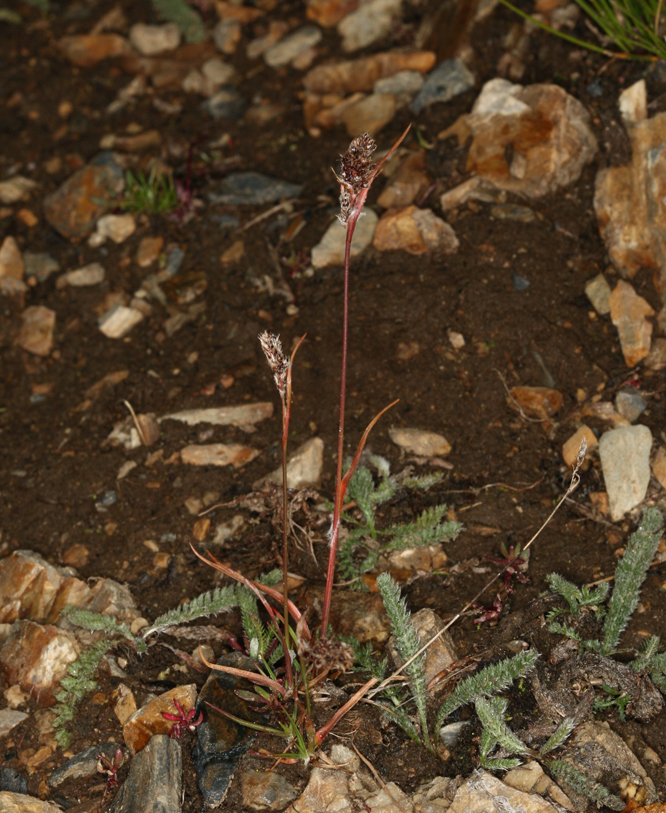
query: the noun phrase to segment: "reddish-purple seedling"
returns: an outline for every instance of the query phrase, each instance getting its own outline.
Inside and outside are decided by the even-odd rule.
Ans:
[[[187,714],[175,698],[173,702],[179,714],[174,714],[166,712],[161,712],[164,719],[174,723],[171,727],[169,736],[174,739],[181,740],[184,729],[194,733],[196,727],[203,722],[203,713],[201,710],[197,716],[195,708],[191,709]]]
[[[118,747],[111,761],[103,752],[97,755],[98,758],[97,771],[108,776],[106,787],[104,793],[105,797],[114,787],[118,787],[119,783],[117,777],[117,772],[124,762],[124,754],[123,749]]]

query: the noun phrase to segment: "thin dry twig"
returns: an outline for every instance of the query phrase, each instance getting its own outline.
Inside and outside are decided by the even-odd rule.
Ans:
[[[532,418],[526,414],[518,402],[511,394],[505,378],[497,368],[493,368],[500,379],[506,391],[508,399],[514,404],[522,418],[528,422],[539,423],[544,423],[548,419],[542,418]]]
[[[131,415],[140,440],[143,446],[148,446],[148,444],[135,412],[131,404],[127,400],[123,400],[123,402],[127,407]]]
[[[240,234],[260,222],[261,222],[272,215],[282,211],[289,211],[293,204],[293,200],[286,200],[274,206],[262,213],[254,217],[238,230]]]

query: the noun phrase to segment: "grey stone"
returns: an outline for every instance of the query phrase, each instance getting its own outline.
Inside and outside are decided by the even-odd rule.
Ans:
[[[282,810],[294,799],[298,796],[298,791],[282,776],[273,772],[256,771],[245,773],[242,777],[242,804],[256,810]]]
[[[87,778],[96,774],[99,754],[104,753],[111,761],[119,745],[114,742],[107,742],[100,745],[93,745],[86,748],[69,759],[51,773],[46,781],[50,787],[56,787],[67,779]]]
[[[598,314],[603,315],[610,313],[610,304],[611,288],[604,275],[601,273],[588,281],[585,286],[585,292],[590,302]]]
[[[480,770],[475,772],[458,790],[449,809],[450,813],[488,813],[488,811],[522,811],[522,813],[555,813],[556,809],[552,804],[537,795],[525,793],[510,787],[499,779],[487,772]]]
[[[234,87],[223,87],[201,106],[215,119],[220,120],[234,120],[241,117],[245,109],[246,104],[244,99]]]
[[[649,460],[652,443],[652,434],[646,426],[638,425],[615,429],[604,433],[599,442],[599,453],[613,521],[618,521],[629,511],[641,503],[645,497],[650,479],[650,469]]]
[[[302,190],[302,186],[266,176],[260,173],[250,171],[231,174],[223,180],[220,193],[209,194],[209,198],[213,203],[229,205],[259,205],[276,202],[284,198],[289,198],[298,196]]]
[[[172,276],[176,275],[180,267],[185,256],[185,252],[179,247],[174,247],[168,251],[166,257],[165,270]]]
[[[182,768],[181,746],[179,742],[165,735],[155,735],[150,740],[147,746],[132,759],[129,776],[118,792],[110,808],[110,813],[179,813],[181,808]]]
[[[413,96],[420,91],[425,81],[423,76],[419,71],[403,70],[389,77],[379,79],[374,83],[373,92],[379,94],[392,94],[398,96],[406,95]]]
[[[389,34],[395,18],[401,13],[402,0],[367,0],[358,9],[346,15],[337,25],[337,31],[343,39],[342,44],[343,50],[348,53],[364,48],[380,40]]]
[[[346,230],[336,219],[329,227],[318,244],[312,249],[311,256],[312,264],[315,269],[333,265],[342,265],[344,261]],[[352,259],[359,254],[372,243],[373,238],[378,221],[376,213],[370,209],[366,209],[364,216],[358,220],[352,241],[351,254]]]
[[[24,271],[25,278],[35,277],[39,283],[43,282],[51,275],[59,270],[60,266],[57,260],[46,253],[36,253],[27,251],[23,253]]]
[[[0,769],[0,790],[14,793],[27,794],[28,786],[27,778],[22,775],[15,769],[10,767],[4,767]]]
[[[320,480],[323,466],[324,441],[320,438],[316,437],[310,439],[303,444],[289,457],[287,465],[287,483],[289,489],[300,489],[310,486],[317,486]],[[283,480],[282,466],[280,466],[260,481],[258,485],[267,480],[281,485]]]
[[[176,23],[171,22],[160,25],[150,25],[142,23],[137,23],[130,28],[129,39],[132,45],[144,56],[153,56],[173,50],[179,46],[181,39],[181,33]]]
[[[647,407],[647,402],[638,392],[630,390],[622,390],[616,395],[615,404],[617,411],[630,422],[634,423]]]
[[[12,729],[27,719],[28,715],[27,713],[16,710],[6,708],[1,710],[0,711],[0,737],[6,736]]]
[[[473,75],[460,59],[456,58],[443,61],[428,75],[420,91],[410,106],[413,113],[417,114],[427,107],[437,102],[446,102],[474,87],[475,79]]]
[[[0,791],[0,810],[3,813],[62,813],[62,808],[60,807],[35,797],[20,793],[15,793],[7,791]]]
[[[322,31],[316,26],[310,24],[299,29],[273,45],[264,52],[264,60],[271,67],[276,68],[286,65],[301,54],[301,53],[317,44],[322,39]]]

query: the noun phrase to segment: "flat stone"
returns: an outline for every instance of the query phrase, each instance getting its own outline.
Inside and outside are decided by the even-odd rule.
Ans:
[[[624,281],[620,280],[611,294],[609,300],[611,320],[617,329],[625,361],[628,367],[632,367],[647,356],[650,350],[653,327],[652,323],[647,317],[654,315],[654,311],[647,301],[638,295],[630,284]]]
[[[282,776],[273,772],[261,771],[243,773],[241,780],[242,790],[242,804],[256,810],[284,810],[289,803],[298,796],[298,791]]]
[[[333,770],[316,767],[311,771],[306,788],[300,796],[294,801],[289,809],[290,813],[327,813],[334,811],[338,813],[350,813],[353,809],[349,789],[349,779],[345,770]],[[409,808],[403,813],[412,813]]]
[[[179,713],[174,701],[178,702],[186,714],[194,708],[196,702],[197,694],[195,683],[179,686],[160,695],[143,706],[123,725],[123,734],[125,742],[133,756],[144,749],[154,735],[169,735],[174,723],[164,718],[162,712],[175,715]]]
[[[585,286],[585,292],[590,302],[598,314],[603,315],[610,313],[610,304],[611,288],[604,274],[600,273],[595,277],[588,281]]]
[[[23,279],[24,269],[24,262],[19,248],[15,238],[11,236],[7,236],[0,247],[0,279],[9,277],[18,280]]]
[[[235,68],[229,64],[216,57],[212,57],[204,62],[201,68],[202,75],[211,83],[214,88],[230,83],[236,74]]]
[[[134,217],[130,214],[123,214],[119,215],[110,214],[101,216],[97,222],[95,233],[90,236],[88,244],[93,247],[98,247],[110,239],[117,244],[123,243],[136,229],[136,223]]]
[[[23,311],[22,318],[22,324],[16,342],[23,349],[35,355],[44,357],[50,354],[54,341],[53,335],[56,321],[56,312],[43,306],[30,306]]]
[[[133,692],[128,687],[121,683],[117,686],[118,697],[114,705],[114,712],[120,723],[123,727],[138,711],[136,700]]]
[[[474,136],[467,157],[467,172],[480,176],[498,188],[533,198],[541,197],[573,182],[579,178],[583,168],[596,155],[597,143],[592,131],[589,114],[581,103],[558,86],[545,84],[520,87],[500,78],[486,83],[465,123]]]
[[[444,193],[440,197],[440,206],[444,212],[448,211],[470,200],[481,200],[484,202],[490,202],[497,199],[501,193],[489,182],[478,176],[473,176],[460,184]]]
[[[345,125],[348,135],[353,138],[365,132],[375,135],[387,124],[392,120],[397,110],[396,98],[389,94],[377,94],[373,93],[348,106],[340,117]]]
[[[606,489],[608,493],[611,516],[615,523],[644,500],[650,480],[650,452],[652,444],[652,434],[646,426],[638,425],[610,430],[602,435],[599,441],[599,451]]]
[[[425,546],[408,548],[391,551],[386,558],[388,569],[392,570],[407,571],[414,573],[419,572],[428,572],[432,570],[438,570],[445,567],[448,561],[446,553],[442,550],[440,545]],[[379,557],[382,564],[384,557]]]
[[[58,42],[58,47],[67,59],[75,65],[82,68],[92,67],[102,60],[113,57],[125,56],[132,53],[132,49],[125,38],[117,34],[101,33],[103,34],[87,34],[67,36],[61,38]]]
[[[323,466],[324,441],[320,438],[316,437],[305,442],[289,457],[287,465],[287,485],[289,489],[301,489],[306,487],[319,485]],[[280,466],[268,475],[264,479],[281,485],[283,480],[282,468]]]
[[[133,135],[124,135],[122,136],[111,133],[104,135],[100,141],[100,149],[107,150],[113,150],[132,153],[140,152],[159,147],[162,142],[162,138],[161,133],[157,130],[153,129]]]
[[[511,388],[510,395],[513,400],[527,415],[544,420],[549,420],[559,411],[563,403],[563,395],[557,390],[544,387],[532,387],[525,386]]]
[[[202,711],[205,719],[196,729],[197,740],[192,752],[192,760],[196,770],[199,788],[208,807],[217,807],[223,800],[241,758],[250,746],[255,736],[254,731],[237,723],[217,712],[211,706],[223,709],[241,719],[260,723],[267,719],[251,708],[251,704],[236,695],[237,690],[253,690],[253,684],[248,680],[218,671],[212,671],[200,693],[197,705],[197,712]],[[252,671],[256,668],[254,661],[238,653],[231,653],[221,657],[216,663]]]
[[[403,208],[410,205],[418,195],[427,189],[431,181],[425,170],[425,156],[421,151],[411,154],[401,163],[399,168],[387,184],[377,200],[377,204],[384,208]]]
[[[17,550],[0,561],[0,623],[12,622],[21,617],[40,622],[50,620],[52,608],[59,592],[72,573],[66,569],[55,567],[38,554],[29,550]]]
[[[203,106],[214,119],[219,120],[235,120],[242,116],[246,106],[245,100],[235,88],[228,86],[222,88],[205,102]]]
[[[159,419],[159,423],[169,419],[193,426],[203,423],[215,425],[249,426],[272,417],[274,410],[273,402],[259,402],[251,404],[203,409],[191,409],[165,415]]]
[[[284,66],[290,63],[306,50],[311,48],[320,42],[322,35],[321,29],[314,25],[306,25],[286,37],[270,47],[263,54],[264,61],[271,67],[276,68]]]
[[[336,589],[333,596],[331,608],[332,624],[337,633],[343,636],[352,635],[361,643],[372,641],[383,643],[387,641],[390,635],[390,624],[379,593],[360,593],[356,591]]]
[[[81,239],[91,233],[97,220],[105,211],[105,206],[100,201],[112,198],[122,180],[122,173],[120,169],[103,163],[84,167],[74,173],[56,191],[45,197],[43,203],[44,213],[47,220],[61,235],[69,239]]]
[[[23,255],[25,277],[29,279],[33,277],[40,283],[44,282],[50,276],[59,270],[60,266],[57,260],[47,253],[37,253],[25,251]]]
[[[240,41],[242,31],[240,21],[233,19],[222,19],[217,23],[212,32],[213,40],[217,49],[228,56],[234,54]]]
[[[342,50],[348,53],[362,49],[379,41],[389,34],[394,23],[394,19],[400,15],[403,0],[366,0],[359,8],[345,16],[337,25],[337,30],[342,39]]]
[[[237,514],[231,520],[217,524],[215,528],[215,534],[211,541],[208,543],[208,547],[224,545],[230,539],[236,536],[246,525],[246,521],[244,516]]]
[[[260,205],[277,202],[282,199],[296,197],[301,193],[302,186],[266,176],[256,172],[241,172],[228,175],[222,183],[221,192],[209,195],[210,200],[215,204],[236,205]]]
[[[144,319],[144,314],[140,311],[134,308],[128,307],[118,303],[99,319],[99,329],[107,338],[116,339],[123,338],[138,324]]]
[[[31,191],[38,186],[37,182],[20,175],[17,175],[8,180],[0,182],[0,202],[6,205],[10,205],[26,199],[29,197]]]
[[[94,262],[75,270],[72,270],[65,273],[62,278],[63,283],[72,287],[85,287],[99,284],[105,280],[105,269],[100,263]]]
[[[85,606],[93,612],[103,613],[114,617],[121,621],[132,622],[139,614],[135,608],[134,599],[127,585],[123,585],[109,578],[105,578],[96,582],[91,591],[90,599]]]
[[[425,654],[425,671],[426,683],[445,670],[459,658],[452,639],[448,632],[445,632],[429,646]],[[410,620],[418,638],[421,646],[425,644],[443,628],[444,624],[432,609],[424,608],[413,614]],[[402,667],[403,661],[396,648],[395,637],[391,636],[386,644],[396,668]],[[433,694],[437,692],[437,686],[429,693]]]
[[[117,742],[107,742],[100,745],[89,746],[68,759],[47,777],[46,782],[49,787],[56,787],[69,779],[78,779],[97,775],[97,767],[100,753],[105,754],[111,761],[118,747]]]
[[[4,767],[0,769],[0,790],[21,794],[27,794],[28,786],[27,778],[20,773],[16,769],[9,767]]]
[[[4,737],[15,727],[29,717],[27,713],[7,708],[4,709],[0,710],[0,737]]]
[[[445,103],[474,87],[475,77],[459,58],[443,60],[427,77],[417,96],[411,103],[410,108],[413,113],[417,114],[427,107],[438,102]]]
[[[451,805],[448,809],[448,813],[488,813],[499,809],[508,810],[520,810],[526,813],[556,813],[557,809],[554,805],[537,795],[514,789],[489,773],[478,769],[458,790]]]
[[[80,648],[74,636],[51,625],[42,625],[26,620],[15,622],[10,636],[0,648],[0,668],[4,673],[9,685],[19,684],[22,688],[36,698],[40,706],[51,705],[58,681],[65,675],[68,665],[78,657]]]
[[[140,268],[146,268],[153,264],[158,258],[164,244],[164,239],[161,235],[154,237],[144,237],[139,244],[135,259]]]
[[[147,746],[132,759],[129,776],[118,791],[109,809],[109,813],[177,813],[181,812],[182,794],[182,758],[180,742],[165,735],[154,736]]]
[[[373,246],[380,251],[395,250],[404,250],[412,254],[422,254],[437,250],[447,253],[456,252],[459,242],[451,226],[433,213],[431,209],[419,209],[414,205],[399,209],[389,209],[382,217],[374,234]]]
[[[444,457],[448,455],[452,448],[444,436],[436,433],[415,428],[404,428],[392,427],[389,431],[389,435],[392,441],[406,452],[419,457]]]
[[[531,208],[514,204],[496,204],[490,207],[490,213],[493,218],[500,220],[506,220],[527,223],[535,222],[537,219],[535,212]]]
[[[272,20],[269,24],[269,30],[264,36],[258,37],[251,41],[246,48],[246,54],[249,59],[257,59],[267,50],[280,40],[288,31],[289,27],[286,21],[278,20]]]
[[[142,23],[136,23],[129,29],[129,42],[144,56],[153,56],[176,49],[180,45],[181,33],[177,25],[171,22],[160,25],[150,25]]]
[[[0,792],[0,810],[4,813],[62,813],[62,807],[25,794],[12,792],[4,790]]]
[[[317,269],[333,265],[343,265],[345,248],[346,228],[336,219],[328,228],[321,240],[311,251],[311,259],[313,268]],[[352,241],[351,250],[352,259],[357,256],[371,244],[378,221],[378,217],[372,209],[366,209],[364,214],[357,222]]]
[[[400,71],[413,70],[426,74],[434,65],[436,58],[434,53],[430,51],[405,52],[401,51],[391,51],[333,64],[316,66],[307,73],[302,82],[309,93],[318,94],[339,93],[343,95],[360,91],[365,92],[372,91],[375,82],[379,79],[392,76]]]
[[[325,28],[329,28],[334,26],[350,13],[356,10],[359,4],[359,0],[307,0],[307,6],[306,15],[308,19],[312,20]]]
[[[637,392],[630,390],[622,390],[616,394],[615,404],[617,412],[624,417],[631,423],[634,423],[647,407],[647,403],[643,397]]]
[[[663,488],[666,488],[666,448],[659,446],[652,462],[652,471],[655,477]]]
[[[592,429],[586,425],[582,425],[562,446],[562,456],[567,466],[571,468],[576,461],[582,440],[585,439],[587,444],[587,455],[598,446],[598,441]]]
[[[424,83],[424,77],[420,72],[412,70],[402,70],[392,76],[378,79],[374,84],[373,92],[378,94],[385,93],[391,94],[397,97],[407,97],[411,99],[422,87]]]
[[[255,449],[239,444],[230,443],[230,444],[219,443],[206,445],[191,445],[181,449],[181,461],[186,464],[200,466],[223,466],[232,465],[235,469],[239,469],[254,459],[260,454],[260,450]]]

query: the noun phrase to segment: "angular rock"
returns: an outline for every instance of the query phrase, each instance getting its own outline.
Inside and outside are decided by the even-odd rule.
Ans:
[[[417,94],[424,84],[424,78],[422,74],[417,71],[404,70],[397,73],[392,76],[379,79],[374,83],[373,92],[377,94],[386,93],[396,96],[400,101],[405,100],[405,102]]]
[[[370,594],[360,593],[355,591],[335,590],[332,601],[331,610],[333,627],[341,636],[352,635],[361,643],[372,641],[383,643],[390,637],[390,626],[381,597],[378,593]]]
[[[289,489],[300,489],[319,485],[323,466],[323,460],[324,444],[321,438],[315,437],[305,442],[289,457],[287,465],[287,484]],[[265,477],[260,483],[267,480],[281,485],[283,479],[281,466]]]
[[[225,120],[234,120],[241,117],[245,109],[245,101],[236,89],[232,87],[223,87],[202,105],[214,119]]]
[[[121,304],[117,304],[101,317],[98,324],[100,331],[109,338],[114,339],[124,338],[134,327],[144,319],[144,314],[140,311],[134,308],[125,306]]]
[[[511,387],[510,397],[527,415],[544,420],[549,420],[559,411],[563,403],[563,396],[558,390],[542,387],[525,387]]]
[[[181,449],[181,459],[184,464],[203,466],[224,466],[231,465],[236,469],[240,468],[250,462],[260,454],[260,450],[233,443],[227,444],[219,443],[206,445],[191,445]]]
[[[588,281],[585,286],[585,293],[598,314],[603,315],[610,313],[610,303],[611,289],[609,284],[604,275],[601,273],[595,277]]]
[[[529,761],[522,765],[509,771],[504,778],[505,784],[514,789],[528,793],[536,793],[544,797],[549,797],[551,801],[567,810],[575,810],[574,805],[556,783],[547,776],[538,762]]]
[[[386,559],[387,565],[386,569],[400,571],[408,571],[412,573],[420,572],[428,572],[432,570],[438,570],[446,566],[448,559],[446,553],[442,550],[440,545],[429,545],[402,549],[390,552],[388,557],[380,557],[381,567]]]
[[[147,268],[158,259],[164,243],[164,238],[160,236],[155,237],[143,237],[136,252],[136,262],[142,268]]]
[[[24,267],[24,271],[26,279],[34,278],[40,283],[45,281],[50,276],[59,270],[60,266],[57,260],[46,253],[37,253],[25,251],[23,255]]]
[[[1,710],[0,711],[0,737],[6,736],[14,728],[29,717],[27,713],[7,708]]]
[[[92,589],[90,599],[85,606],[93,612],[102,613],[115,617],[119,620],[131,623],[139,614],[135,607],[134,599],[128,587],[108,578],[104,578],[98,581]]]
[[[307,7],[306,16],[326,29],[334,26],[346,16],[357,8],[359,4],[359,0],[307,0]]]
[[[123,727],[138,711],[136,700],[134,694],[128,687],[121,683],[117,688],[118,697],[114,705],[114,712],[120,723]]]
[[[342,38],[342,50],[348,53],[362,49],[379,41],[389,34],[394,23],[394,18],[400,14],[403,0],[367,0],[356,10],[351,12],[338,23],[337,30]]]
[[[421,151],[410,155],[401,163],[399,169],[387,184],[377,200],[377,204],[384,208],[402,208],[410,205],[419,194],[426,190],[430,183],[430,179],[425,170],[425,156]]]
[[[431,209],[419,209],[413,205],[402,209],[390,209],[381,218],[376,229],[373,242],[374,247],[379,251],[396,250],[404,250],[412,254],[422,254],[431,251],[456,252],[459,242],[451,226],[433,213]]]
[[[132,53],[132,49],[125,38],[117,34],[103,34],[76,35],[62,37],[58,42],[58,47],[67,59],[75,65],[82,68],[91,67],[104,59],[112,57],[125,56]]]
[[[482,770],[477,770],[458,790],[451,805],[448,809],[448,813],[486,813],[500,809],[505,810],[520,810],[526,813],[556,813],[557,809],[554,805],[537,795],[526,793],[512,788],[494,776]]]
[[[0,668],[4,673],[9,685],[19,684],[22,688],[36,698],[40,706],[49,706],[53,701],[53,695],[57,683],[65,674],[68,665],[78,657],[80,648],[74,636],[51,625],[42,626],[31,621],[23,620],[13,624],[11,635],[5,641],[0,649]]]
[[[16,770],[10,767],[0,768],[0,790],[21,794],[27,794],[28,786],[27,779]]]
[[[93,247],[98,247],[104,243],[107,239],[111,239],[114,243],[119,244],[125,241],[136,229],[136,223],[134,217],[130,214],[123,214],[119,215],[109,214],[101,216],[97,222],[95,233],[90,236],[88,244]]]
[[[102,163],[89,165],[78,170],[55,191],[44,199],[43,206],[46,219],[63,237],[70,239],[80,239],[87,236],[92,231],[96,221],[104,212],[106,207],[100,202],[111,198],[122,181],[122,173],[119,168]]]
[[[647,407],[647,402],[639,393],[632,390],[622,390],[616,394],[615,405],[618,413],[627,419],[630,423],[634,423]]]
[[[298,796],[298,791],[282,776],[273,772],[261,771],[245,772],[241,778],[242,788],[242,804],[256,810],[284,810],[290,802]]]
[[[652,472],[662,487],[666,489],[666,449],[660,446],[656,453],[652,463]]]
[[[662,338],[658,338],[652,342],[651,349],[644,362],[646,368],[656,371],[664,369],[666,366],[666,339]]]
[[[496,187],[532,198],[540,197],[577,180],[585,164],[591,161],[597,151],[597,143],[591,128],[589,115],[581,103],[557,85],[533,85],[526,87],[515,85],[503,79],[494,79],[486,83],[471,112],[466,118],[466,123],[473,135],[467,159],[467,171],[488,180]]]
[[[230,83],[234,77],[236,72],[233,66],[216,57],[212,57],[204,62],[201,68],[203,76],[211,83],[214,88]]]
[[[199,787],[208,806],[217,807],[225,797],[239,761],[250,746],[255,736],[254,731],[237,723],[214,710],[211,706],[223,709],[241,719],[259,723],[266,719],[236,694],[237,690],[250,690],[254,687],[249,680],[213,670],[202,689],[197,704],[197,712],[203,711],[204,722],[196,728],[197,740],[192,752],[192,759],[196,770]],[[217,663],[251,671],[255,669],[254,662],[239,653],[231,653],[218,659]]]
[[[619,521],[624,515],[642,502],[646,495],[650,477],[650,454],[652,443],[652,434],[646,426],[638,425],[610,430],[602,435],[599,441],[599,451],[606,489],[608,493],[611,517],[614,522]]]
[[[241,23],[235,19],[221,19],[212,31],[213,40],[217,49],[221,52],[227,55],[231,55],[235,53],[237,47],[241,37]]]
[[[444,103],[466,92],[474,87],[475,80],[474,76],[459,58],[443,60],[427,77],[417,96],[411,103],[410,108],[414,114],[418,114],[427,107],[438,102]]]
[[[94,262],[75,270],[67,271],[61,279],[63,283],[72,287],[85,287],[99,284],[105,280],[105,269],[100,263]]]
[[[58,620],[51,613],[59,593],[67,581],[72,579],[71,572],[66,569],[53,566],[37,553],[27,550],[17,550],[0,561],[0,623],[12,622],[20,618],[27,618],[34,621]]]
[[[0,247],[0,279],[8,277],[18,280],[23,279],[24,269],[24,262],[19,248],[14,237],[7,236]]]
[[[333,265],[342,265],[344,261],[346,231],[337,218],[329,227],[320,241],[311,251],[311,259],[313,268],[317,269]],[[370,209],[365,211],[365,215],[359,219],[353,236],[351,248],[351,258],[355,257],[371,244],[378,221],[378,216]]]
[[[127,136],[120,136],[113,134],[106,134],[100,141],[100,149],[107,150],[113,150],[133,153],[140,152],[153,148],[160,147],[162,140],[162,136],[158,130],[153,129],[133,135]]]
[[[100,753],[104,753],[111,761],[118,747],[117,742],[107,742],[100,745],[89,746],[68,759],[47,777],[46,782],[49,787],[56,787],[66,780],[90,777],[97,775],[97,767]]]
[[[429,51],[404,52],[400,51],[390,51],[358,59],[330,65],[317,66],[309,71],[303,79],[303,84],[308,92],[318,94],[339,93],[344,95],[359,91],[368,92],[372,90],[375,83],[378,79],[392,76],[400,71],[411,70],[426,73],[434,66],[436,57],[434,53]]]
[[[60,806],[44,801],[38,798],[21,793],[16,793],[4,790],[0,792],[0,810],[4,813],[61,813],[62,809]]]
[[[620,280],[611,294],[609,301],[611,318],[618,331],[621,347],[627,366],[632,367],[647,356],[650,350],[653,325],[646,317],[654,315],[654,311],[647,301],[638,295],[630,284],[624,281]]]
[[[286,34],[289,29],[288,23],[281,20],[273,20],[269,25],[269,31],[263,36],[256,38],[249,43],[246,50],[247,57],[250,59],[256,59],[281,39]]]
[[[197,693],[195,684],[179,686],[162,694],[139,709],[123,726],[123,736],[132,756],[144,749],[154,735],[169,735],[174,722],[164,718],[162,712],[175,715],[179,713],[174,701],[178,702],[186,714],[194,708],[196,701]]]
[[[647,93],[645,80],[641,79],[621,92],[618,101],[618,106],[625,126],[629,126],[647,118]]]
[[[459,658],[452,639],[448,632],[444,632],[426,649],[425,670],[426,684],[450,666]],[[413,614],[410,620],[422,647],[429,641],[443,628],[444,624],[432,609],[424,608]],[[394,635],[388,641],[387,646],[396,668],[402,666],[403,660],[400,656],[396,647]],[[430,691],[436,693],[437,687]]]
[[[480,200],[484,202],[490,202],[497,199],[501,193],[489,182],[477,176],[475,176],[442,194],[440,198],[440,205],[443,211],[447,211],[456,207],[470,200]]]
[[[38,184],[32,180],[20,175],[17,175],[8,180],[0,182],[0,202],[6,205],[10,205],[28,198],[31,191],[36,188]]]
[[[272,417],[274,410],[273,402],[257,402],[259,403],[204,409],[191,409],[165,415],[159,419],[159,423],[166,420],[173,420],[192,426],[204,423],[215,425],[249,426]]]
[[[117,793],[109,809],[109,813],[180,813],[182,797],[182,758],[180,742],[165,735],[157,735],[151,739],[150,743],[132,760],[128,777]]]
[[[392,120],[397,110],[396,98],[390,94],[378,94],[374,93],[347,106],[341,116],[341,120],[345,125],[348,135],[353,138],[365,132],[375,135],[388,123]]]
[[[264,60],[270,67],[277,68],[287,65],[295,59],[303,52],[319,43],[322,37],[322,32],[317,26],[307,25],[287,36],[266,50],[263,55]]]
[[[22,324],[16,342],[23,349],[35,355],[44,357],[49,355],[53,346],[54,339],[53,335],[55,326],[56,312],[43,306],[30,306],[22,313]]]
[[[336,811],[343,813],[353,810],[349,787],[350,780],[348,774],[350,761],[355,759],[358,765],[358,758],[354,752],[343,746],[336,745],[333,749],[337,751],[337,764],[344,764],[347,770],[333,770],[317,767],[311,771],[306,788],[288,809],[288,813],[326,813]],[[411,805],[402,813],[412,813]],[[340,756],[348,758],[347,762],[341,762]]]
[[[576,461],[582,440],[585,439],[587,444],[587,455],[598,446],[598,441],[593,431],[587,425],[583,425],[563,444],[562,451],[562,456],[567,466],[572,467]]]
[[[215,528],[215,535],[209,543],[209,547],[214,546],[219,546],[224,545],[227,541],[235,536],[239,531],[245,527],[246,523],[245,517],[237,513],[230,521],[219,523]]]
[[[392,441],[406,452],[421,457],[444,457],[448,455],[452,448],[448,441],[443,436],[436,433],[415,428],[404,428],[392,427],[389,431],[389,435]]]
[[[259,205],[273,203],[284,198],[297,197],[302,190],[302,186],[266,176],[256,172],[240,172],[228,175],[222,183],[221,192],[209,195],[211,201],[218,204],[233,205]]]
[[[129,41],[143,56],[154,56],[169,51],[174,50],[180,45],[181,35],[179,28],[175,23],[166,23],[162,25],[150,25],[136,22],[129,31]]]

